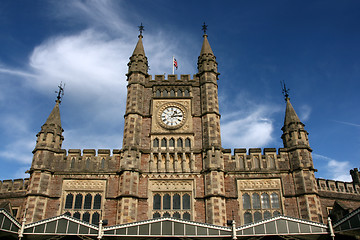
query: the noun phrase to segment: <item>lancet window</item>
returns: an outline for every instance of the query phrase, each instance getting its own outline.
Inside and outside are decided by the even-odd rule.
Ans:
[[[184,219],[191,220],[191,193],[185,192],[161,192],[153,194],[153,218],[166,217],[171,217]]]
[[[102,195],[98,193],[67,193],[65,200],[63,213],[67,215],[94,224],[98,225],[100,218],[101,205],[102,199]]]
[[[272,217],[277,216],[281,214],[280,193],[277,191],[269,191],[265,192],[249,192],[243,193],[241,198],[242,204],[242,210],[243,223],[245,224],[258,221]]]

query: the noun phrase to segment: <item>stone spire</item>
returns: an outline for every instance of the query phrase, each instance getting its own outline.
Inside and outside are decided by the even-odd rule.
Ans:
[[[283,133],[282,137],[284,146],[286,148],[298,146],[304,146],[309,147],[308,137],[308,133],[307,132],[304,128],[305,125],[301,122],[290,101],[291,100],[287,97],[285,98],[286,104],[286,109],[285,114],[284,125],[282,128]]]
[[[219,75],[217,72],[217,64],[215,55],[214,55],[207,38],[207,34],[205,33],[203,36],[203,42],[201,50],[200,55],[198,58],[198,73],[200,74],[206,72],[213,72],[217,74],[215,75]]]
[[[140,35],[137,37],[139,38],[136,46],[128,64],[129,69],[128,70],[128,75],[129,75],[134,72],[143,73],[141,74],[147,75],[148,73],[148,61],[146,56],[145,53],[142,41],[143,35],[142,37],[142,32],[144,29],[142,25],[139,27],[140,31]]]
[[[62,134],[63,130],[61,125],[60,110],[59,108],[60,100],[56,100],[56,103],[54,107],[46,121],[41,128],[40,132],[37,135],[37,141],[36,146],[34,150],[34,152],[40,149],[53,149],[60,150],[62,145],[62,140],[63,142],[64,138]]]

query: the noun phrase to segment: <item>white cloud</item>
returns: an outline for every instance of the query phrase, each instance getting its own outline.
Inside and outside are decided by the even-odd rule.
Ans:
[[[255,106],[249,109],[249,111],[242,111],[225,114],[223,114],[221,129],[222,139],[223,146],[227,148],[240,148],[261,147],[265,146],[274,140],[272,136],[273,130],[273,122],[270,116],[272,115],[274,109],[269,106],[263,105]]]
[[[326,168],[322,168],[322,170],[321,174],[324,174],[324,178],[328,178],[339,181],[351,182],[352,181],[351,177],[349,173],[349,169],[351,169],[350,163],[347,161],[339,161],[322,155],[313,153],[312,155],[314,159],[316,159],[320,161],[325,161],[325,163],[327,167]]]
[[[312,110],[310,106],[306,105],[302,105],[299,110],[300,115],[299,118],[300,116],[300,121],[307,121],[310,117],[311,113],[311,109]]]

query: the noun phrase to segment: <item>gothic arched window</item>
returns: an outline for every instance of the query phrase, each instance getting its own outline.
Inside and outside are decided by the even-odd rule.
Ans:
[[[190,147],[191,145],[191,140],[188,138],[186,138],[185,143],[185,147]]]
[[[180,209],[180,195],[178,194],[174,194],[173,197],[173,209]]]
[[[263,193],[261,196],[261,201],[262,207],[263,209],[267,209],[270,208],[270,202],[269,195],[267,193]]]
[[[93,209],[101,209],[101,196],[100,194],[96,194],[94,198]]]
[[[172,89],[170,92],[170,96],[173,97],[175,97],[175,91]]]
[[[256,222],[262,220],[262,213],[258,211],[257,210],[254,214],[254,222]]]
[[[77,193],[75,200],[75,204],[74,209],[81,209],[82,207],[83,195],[79,193],[78,195]]]
[[[179,89],[177,92],[177,96],[180,97],[184,96],[183,95],[183,92]]]
[[[169,141],[169,147],[174,147],[175,145],[175,141],[172,137]]]
[[[260,198],[259,194],[255,193],[253,194],[252,195],[252,199],[253,209],[259,209],[261,208],[260,203]]]
[[[183,141],[180,137],[178,140],[177,138],[177,147],[183,147]]]
[[[243,207],[243,209],[251,209],[251,207],[250,196],[246,193],[242,195]]]
[[[166,97],[168,96],[168,94],[167,90],[163,90],[163,96]]]
[[[163,209],[170,209],[171,207],[171,198],[169,194],[165,194],[163,197]]]
[[[84,205],[84,209],[91,209],[92,197],[92,196],[90,193],[85,196]]]
[[[156,137],[153,141],[153,147],[159,147],[159,141]]]
[[[155,194],[153,198],[153,209],[158,210],[162,209],[161,208],[161,198],[160,194]]]
[[[82,220],[89,223],[90,221],[90,216],[89,212],[85,212],[83,215],[83,216]]]
[[[278,211],[274,211],[273,214],[274,218],[276,216],[278,216],[282,214]]]
[[[65,209],[72,209],[73,205],[73,197],[74,199],[73,193],[72,195],[71,193],[67,195],[66,198],[65,205]]]
[[[190,96],[190,94],[189,90],[185,89],[184,94],[186,96]]]
[[[167,212],[166,211],[163,215],[163,217],[170,217],[170,214]]]
[[[175,212],[173,215],[174,218],[181,218],[181,217],[179,212]]]
[[[67,212],[63,215],[71,216],[71,213],[69,212]]]
[[[253,221],[252,218],[252,214],[249,212],[245,212],[244,215],[244,224],[247,224],[252,222]]]
[[[161,147],[166,147],[167,145],[167,141],[164,137],[161,141]]]
[[[153,218],[160,218],[160,216],[161,218],[160,213],[157,212],[153,214]]]
[[[271,218],[272,216],[270,212],[269,211],[265,211],[264,214],[264,219]]]
[[[160,97],[161,95],[161,94],[160,90],[157,90],[156,93],[156,97]]]
[[[270,196],[271,202],[271,207],[273,208],[277,208],[281,207],[279,205],[279,198],[278,194],[274,193],[273,192]]]
[[[73,216],[75,218],[80,219],[80,213],[79,212],[75,212]]]
[[[183,202],[183,209],[190,209],[190,195],[188,194],[184,194],[182,198]]]
[[[183,219],[188,220],[190,220],[191,216],[190,213],[186,212],[183,214]]]
[[[100,224],[99,223],[100,216],[99,213],[95,212],[94,214],[93,212],[92,219],[92,224],[96,225]]]

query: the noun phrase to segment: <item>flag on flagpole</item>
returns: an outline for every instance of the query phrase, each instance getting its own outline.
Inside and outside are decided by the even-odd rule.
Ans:
[[[176,69],[177,71],[178,67],[177,60],[174,58],[173,62],[174,66]]]

